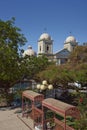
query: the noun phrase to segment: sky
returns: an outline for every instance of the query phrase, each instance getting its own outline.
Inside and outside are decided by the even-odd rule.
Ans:
[[[34,50],[37,52],[38,44],[38,40],[42,33],[48,33],[52,38],[54,42],[53,43],[53,51],[54,53],[64,48],[64,42],[68,36],[73,35],[79,43],[77,44],[82,44],[83,42],[87,42],[87,0],[0,0],[0,19],[6,21],[6,20],[10,20],[13,17],[15,17],[15,26],[19,27],[21,29],[21,33],[23,33],[25,37],[26,37],[28,42],[26,44],[23,48],[26,50],[30,44]]]

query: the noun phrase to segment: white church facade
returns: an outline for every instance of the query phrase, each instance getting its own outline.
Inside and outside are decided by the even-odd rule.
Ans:
[[[64,44],[64,48],[60,51],[56,52],[58,53],[53,53],[53,41],[51,37],[48,33],[43,33],[39,38],[38,43],[38,47],[37,56],[39,56],[43,55],[47,56],[48,60],[51,61],[55,61],[57,65],[63,64],[66,63],[70,54],[78,44],[78,43],[75,38],[74,36],[68,36],[65,41]],[[23,56],[27,55],[32,56],[36,56],[36,52],[33,50],[31,46],[29,46],[27,50],[24,51]]]

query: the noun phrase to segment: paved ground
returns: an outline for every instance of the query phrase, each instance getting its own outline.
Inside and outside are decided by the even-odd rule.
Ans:
[[[16,111],[19,109],[14,109],[2,108],[4,109],[0,109],[0,130],[29,130],[29,129],[17,116],[17,114],[15,114],[15,110]]]

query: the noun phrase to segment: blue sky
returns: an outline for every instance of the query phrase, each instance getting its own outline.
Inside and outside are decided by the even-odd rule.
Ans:
[[[24,47],[24,49],[27,49],[28,45],[31,45],[36,52],[37,50],[37,42],[41,34],[45,32],[51,35],[52,39],[54,40],[53,51],[56,52],[62,49],[63,49],[64,42],[67,36],[68,37],[70,35],[70,31],[72,36],[73,35],[79,43],[80,44],[84,42],[87,42],[87,0],[0,0],[0,19],[4,20],[8,20],[14,17],[16,18],[15,25],[20,28],[21,28],[23,34],[24,34],[28,41]]]

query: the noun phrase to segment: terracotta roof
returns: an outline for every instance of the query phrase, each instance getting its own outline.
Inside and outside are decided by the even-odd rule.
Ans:
[[[72,105],[70,105],[66,103],[60,101],[52,98],[49,98],[42,101],[43,106],[44,106],[50,109],[51,110],[52,110],[62,115],[65,115],[67,111],[68,112],[70,109],[75,108],[73,109],[74,111],[76,107]],[[74,112],[75,114],[75,111]],[[67,112],[67,114],[68,114],[68,113]]]
[[[43,99],[43,95],[30,90],[27,90],[23,92],[23,96],[24,96],[32,100],[34,100],[36,98],[42,97]]]

